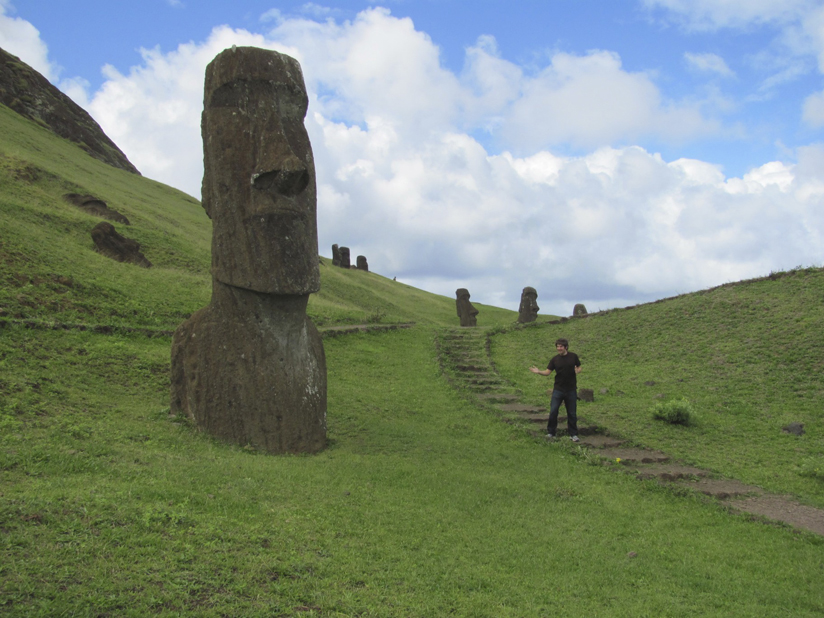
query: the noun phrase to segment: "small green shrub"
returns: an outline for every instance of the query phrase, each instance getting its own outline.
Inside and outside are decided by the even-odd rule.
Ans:
[[[686,397],[682,399],[656,403],[652,409],[652,414],[655,419],[662,420],[672,424],[689,425],[694,424],[696,416],[692,405]]]

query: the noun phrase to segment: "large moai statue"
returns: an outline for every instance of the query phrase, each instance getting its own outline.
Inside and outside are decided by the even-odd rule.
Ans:
[[[204,150],[203,206],[213,223],[212,254],[212,302],[178,327],[172,343],[171,412],[189,417],[201,429],[228,442],[253,447],[271,453],[317,452],[326,445],[327,374],[324,350],[319,333],[306,314],[308,298],[320,288],[317,236],[315,171],[310,143],[303,123],[308,101],[300,64],[292,58],[272,51],[248,47],[233,47],[218,54],[206,69],[202,126]]]
[[[332,244],[332,266],[340,266],[340,252],[338,244]]]
[[[581,316],[588,315],[587,310],[584,304],[579,303],[574,305],[573,312],[573,316]]]
[[[359,255],[356,259],[356,267],[358,270],[369,271],[367,260],[365,256]]]
[[[350,249],[347,247],[339,247],[340,257],[340,264],[339,264],[341,268],[350,269],[351,265],[350,254]]]
[[[477,319],[476,317],[479,312],[469,301],[470,295],[467,289],[461,288],[456,291],[456,302],[457,314],[460,319],[460,325],[466,327],[473,327],[477,325]]]
[[[525,287],[522,292],[517,323],[529,323],[533,322],[537,319],[537,315],[540,308],[537,304],[537,291],[531,287]]]

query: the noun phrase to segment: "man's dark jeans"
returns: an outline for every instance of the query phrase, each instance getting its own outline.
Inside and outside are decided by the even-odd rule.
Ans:
[[[577,390],[565,391],[553,390],[550,405],[550,411],[547,428],[547,433],[556,435],[559,410],[562,402],[565,404],[567,414],[568,436],[577,436],[578,432],[577,423]]]

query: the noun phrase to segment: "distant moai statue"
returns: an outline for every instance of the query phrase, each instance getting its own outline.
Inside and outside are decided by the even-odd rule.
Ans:
[[[584,304],[578,303],[579,304],[575,304],[573,311],[573,316],[578,316],[587,315],[588,313],[586,308]]]
[[[362,256],[357,256],[356,261],[356,265],[357,269],[365,271],[369,270],[367,261],[366,257],[361,255]]]
[[[172,347],[171,412],[189,417],[201,429],[225,441],[274,453],[317,452],[326,445],[327,373],[322,338],[305,313],[310,293],[319,291],[315,169],[311,147],[303,121],[309,103],[300,66],[294,58],[272,51],[249,47],[233,47],[218,54],[206,69],[202,131],[204,150],[203,206],[213,223],[211,304],[196,312],[175,331]]]
[[[456,291],[456,302],[457,314],[460,319],[460,326],[473,327],[477,325],[477,319],[476,317],[479,312],[469,301],[470,295],[467,289],[461,288]]]
[[[537,304],[537,291],[531,287],[525,287],[522,292],[522,294],[519,309],[518,323],[528,323],[533,322],[537,319],[537,315],[540,308]]]
[[[340,266],[340,252],[338,244],[332,244],[332,266]]]
[[[350,254],[350,249],[347,247],[339,247],[340,257],[340,267],[347,269],[351,269]]]

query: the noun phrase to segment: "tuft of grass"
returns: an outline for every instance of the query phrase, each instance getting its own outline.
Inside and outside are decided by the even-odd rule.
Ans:
[[[696,415],[691,403],[686,397],[680,399],[664,402],[657,402],[651,407],[652,417],[658,420],[662,420],[668,423],[687,426],[695,424],[696,420]]]

